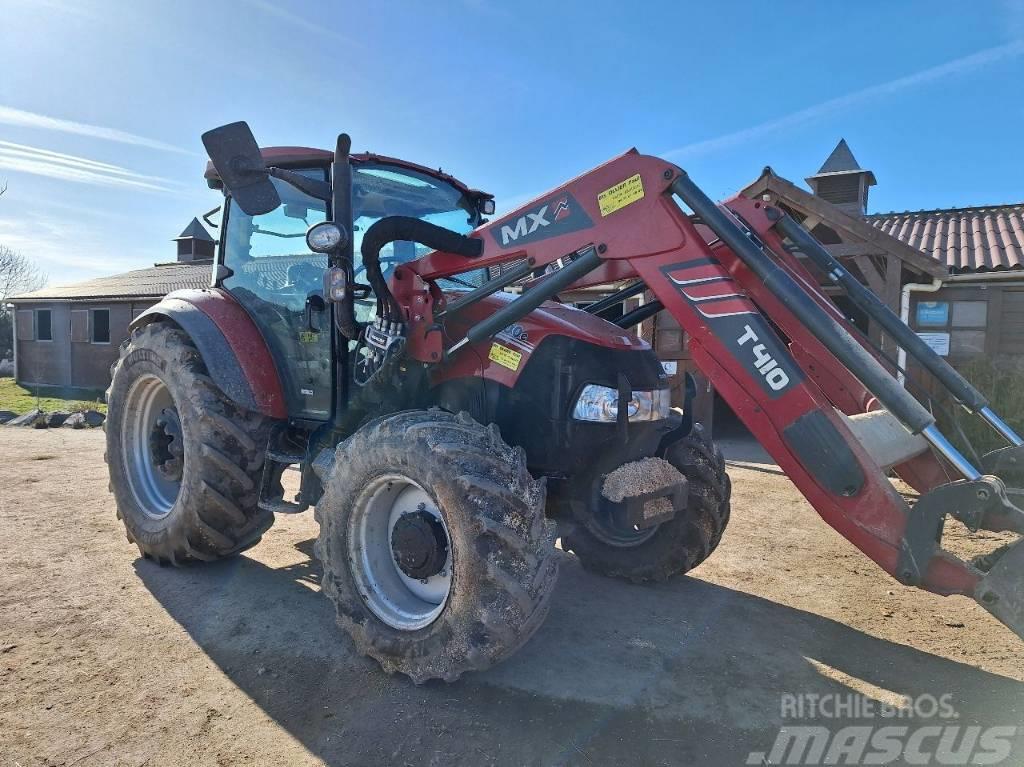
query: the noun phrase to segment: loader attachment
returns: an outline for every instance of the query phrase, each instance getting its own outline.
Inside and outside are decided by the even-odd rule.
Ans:
[[[1020,437],[992,411],[984,397],[854,279],[808,232],[765,201],[737,197],[716,205],[674,164],[630,151],[472,233],[485,243],[474,268],[516,263],[479,288],[435,310],[443,319],[503,287],[516,276],[533,275],[520,297],[448,340],[431,331],[435,318],[424,312],[409,355],[422,361],[458,355],[467,346],[486,357],[490,339],[566,288],[630,281],[617,298],[648,291],[654,298],[615,322],[626,329],[664,310],[670,313],[688,335],[690,358],[827,523],[901,582],[941,594],[970,595],[1023,637],[1022,588],[1024,581],[1024,544],[1012,545],[986,562],[966,561],[941,547],[945,522],[954,518],[972,531],[983,529],[1024,533],[1024,515],[1018,507],[1022,460]],[[796,248],[812,259],[915,357],[965,409],[987,422],[1009,445],[975,466],[940,431],[933,416],[882,364],[878,353],[856,331],[794,254]],[[433,253],[407,265],[414,278],[400,280],[411,288],[470,268],[453,254]],[[893,471],[921,494],[904,496],[889,479]]]
[[[975,596],[981,605],[1012,630],[1020,636],[1024,637],[1024,562],[1024,542],[1017,542],[1000,553],[993,566],[979,583]]]

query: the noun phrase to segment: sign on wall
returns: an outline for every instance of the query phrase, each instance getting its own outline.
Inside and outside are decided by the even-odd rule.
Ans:
[[[918,337],[920,338],[939,355],[945,357],[949,355],[950,347],[950,334],[947,332],[941,332],[929,333],[917,333]]]
[[[927,326],[947,326],[949,317],[949,303],[944,301],[921,301],[917,303],[916,316],[916,323],[918,327]]]

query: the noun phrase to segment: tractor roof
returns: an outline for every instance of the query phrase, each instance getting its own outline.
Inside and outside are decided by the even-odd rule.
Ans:
[[[335,153],[325,150],[306,147],[284,146],[280,147],[264,147],[260,150],[265,163],[272,166],[285,167],[306,167],[327,165],[333,161]],[[493,196],[478,189],[472,189],[456,178],[438,169],[434,169],[397,158],[369,153],[354,153],[349,156],[353,163],[382,162],[396,165],[441,179],[451,184],[471,197],[489,198]],[[221,188],[221,181],[212,163],[208,161],[204,175],[210,188]]]

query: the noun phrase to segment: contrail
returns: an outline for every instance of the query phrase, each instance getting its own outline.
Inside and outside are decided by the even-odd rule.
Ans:
[[[174,191],[168,184],[175,183],[166,179],[140,174],[122,167],[85,158],[0,140],[0,168],[61,180],[100,186],[126,187],[153,191],[170,192]]]
[[[815,120],[852,106],[949,76],[981,68],[996,62],[1024,54],[1024,40],[1017,40],[1006,44],[987,49],[902,77],[828,100],[770,121],[716,137],[696,142],[664,152],[663,156],[675,158],[694,158],[744,143],[754,139]]]
[[[164,142],[111,128],[72,121],[48,116],[0,105],[0,124],[48,130],[78,135],[162,151],[184,154],[195,154],[187,150]]]

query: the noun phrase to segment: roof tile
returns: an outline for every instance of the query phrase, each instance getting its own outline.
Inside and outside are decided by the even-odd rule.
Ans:
[[[864,219],[880,230],[920,250],[944,264],[953,272],[977,272],[1024,269],[1024,203],[1008,205],[870,214]]]
[[[211,284],[212,266],[210,260],[200,263],[171,263],[111,276],[98,278],[71,285],[50,287],[12,297],[16,301],[63,299],[137,298],[160,298],[174,290],[207,287]]]

